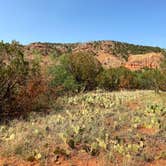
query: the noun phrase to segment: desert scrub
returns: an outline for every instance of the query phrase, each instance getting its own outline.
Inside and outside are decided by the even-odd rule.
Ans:
[[[152,105],[147,105],[145,109],[141,110],[140,109],[138,113],[135,113],[135,117],[134,115],[132,120],[133,124],[133,127],[137,128],[138,126],[148,128],[153,128],[158,130],[165,129],[165,123],[164,123],[166,115],[166,107],[164,105],[160,104],[150,104]]]
[[[156,95],[151,91],[134,91],[108,92],[99,90],[70,97],[59,97],[55,104],[56,105],[60,104],[62,108],[53,110],[50,114],[43,116],[36,113],[31,113],[25,122],[25,120],[16,120],[12,121],[7,125],[4,124],[0,125],[0,154],[8,156],[16,155],[30,161],[37,160],[46,162],[51,154],[53,156],[62,155],[68,158],[76,151],[82,152],[83,151],[93,156],[98,156],[101,152],[112,160],[116,159],[116,155],[120,155],[121,157],[131,159],[129,160],[137,159],[141,160],[143,159],[148,160],[146,156],[142,157],[141,154],[145,153],[145,147],[152,148],[154,147],[148,143],[152,141],[150,140],[157,141],[161,140],[164,141],[165,137],[165,111],[166,107],[164,104],[165,99],[161,100],[158,100],[158,95]],[[144,127],[150,126],[157,128],[158,132],[153,136],[140,133],[138,130],[141,125]],[[133,110],[127,107],[126,104],[135,101],[139,101],[140,105],[139,109]]]
[[[135,91],[133,96],[133,92],[131,91],[130,91],[112,92],[112,93],[105,91],[105,92],[100,90],[92,92],[91,92],[74,96],[69,98],[68,96],[61,98],[58,101],[58,103],[60,103],[66,107],[69,106],[78,106],[81,108],[93,108],[93,107],[101,109],[111,109],[115,106],[116,107],[120,105],[122,105],[129,101],[138,99],[144,95],[143,91]]]

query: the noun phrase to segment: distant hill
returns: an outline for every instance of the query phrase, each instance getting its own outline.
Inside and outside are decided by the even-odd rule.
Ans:
[[[102,64],[105,68],[124,66],[132,70],[135,70],[146,67],[153,68],[158,68],[162,59],[166,56],[166,51],[163,49],[158,47],[146,46],[137,45],[120,42],[114,41],[93,41],[95,42],[79,43],[69,43],[65,44],[59,43],[39,43],[41,42],[34,43],[24,46],[24,48],[26,55],[33,57],[33,55],[38,54],[44,56],[44,57],[52,55],[53,56],[59,56],[63,54],[79,52],[91,52]]]

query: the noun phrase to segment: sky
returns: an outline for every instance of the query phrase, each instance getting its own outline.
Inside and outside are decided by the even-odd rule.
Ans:
[[[0,0],[0,40],[7,42],[14,40],[16,40],[23,44],[26,44],[34,42],[60,42],[64,43],[73,42],[85,42],[97,40],[113,40],[126,42],[143,45],[159,46],[166,49],[166,0]]]

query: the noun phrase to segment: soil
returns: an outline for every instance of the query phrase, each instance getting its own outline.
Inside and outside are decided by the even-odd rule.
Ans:
[[[89,155],[85,153],[86,154],[80,154],[76,156],[71,157],[73,158],[68,159],[62,156],[57,160],[55,160],[52,158],[51,158],[46,165],[46,163],[43,165],[50,166],[104,166],[106,165],[111,166],[115,166],[115,164],[111,163],[105,163],[104,158],[100,157],[95,157],[89,156]],[[31,162],[23,160],[17,157],[10,157],[6,158],[4,157],[0,157],[0,166],[40,166],[42,165],[38,162],[37,161]],[[166,160],[160,159],[144,164],[146,163],[142,162],[142,165],[140,165],[141,163],[138,164],[139,166],[166,166]],[[118,158],[118,164],[119,166],[122,164],[122,158]],[[121,162],[119,162],[120,160]]]
[[[161,160],[157,160],[150,163],[145,166],[166,166],[166,160],[160,159]]]
[[[157,130],[158,129],[152,128],[142,128],[144,127],[138,129],[138,131],[142,134],[152,135],[156,134]]]
[[[0,166],[40,166],[40,164],[36,162],[31,162],[25,161],[16,157],[10,157],[6,158],[4,157],[0,157]]]

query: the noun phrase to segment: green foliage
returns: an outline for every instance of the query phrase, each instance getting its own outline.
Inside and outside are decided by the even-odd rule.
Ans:
[[[118,70],[114,69],[115,70],[114,74],[115,73],[118,79],[118,89],[132,89],[133,83],[133,73],[131,71],[124,67],[120,67],[118,68],[116,69]]]
[[[28,73],[28,63],[25,61],[24,60],[22,52],[21,52],[18,44],[14,42],[10,45],[11,44],[4,44],[2,41],[0,44],[0,58],[1,56],[0,65],[0,112],[3,114],[6,108],[3,107],[7,106],[6,103],[11,104],[12,100],[13,94],[15,94],[19,86],[23,85],[25,84]]]
[[[101,65],[91,53],[77,53],[75,54],[68,54],[62,55],[58,58],[56,60],[56,65],[50,67],[49,70],[49,74],[51,78],[51,83],[49,84],[53,87],[61,87],[63,92],[77,92],[81,90],[81,89],[88,90],[94,89],[97,86],[95,77],[102,71],[102,67]]]
[[[165,73],[157,69],[145,69],[137,71],[130,71],[130,70],[123,67],[118,67],[120,68],[114,68],[102,71],[97,77],[96,79],[99,87],[103,89],[109,90],[128,89],[152,89],[158,92],[158,90],[166,90],[166,86],[165,81],[166,83],[166,78]]]
[[[105,70],[102,72],[97,76],[97,80],[99,88],[102,88],[108,90],[118,90],[120,86],[121,80],[123,76],[123,68],[113,68],[111,69]]]
[[[124,67],[113,68],[107,69],[103,69],[101,65],[93,55],[92,53],[87,53],[79,52],[79,53],[63,55],[56,59],[57,65],[51,67],[49,71],[53,78],[51,82],[51,86],[61,86],[64,91],[78,92],[84,87],[85,90],[92,90],[98,87],[107,90],[114,91],[112,90],[129,89],[152,89],[157,92],[160,90],[166,90],[166,84],[165,63],[163,62],[161,69],[150,69],[146,68],[142,70],[136,71],[132,71]]]
[[[114,55],[122,57],[127,60],[127,59],[130,53],[131,54],[143,54],[153,52],[163,52],[163,49],[162,49],[158,47],[144,46],[131,44],[120,42],[114,42],[114,47],[112,49]]]
[[[51,76],[51,80],[50,85],[52,87],[61,87],[60,91],[63,92],[61,91],[68,92],[66,91],[70,92],[69,91],[71,92],[75,92],[79,90],[80,86],[76,81],[74,77],[70,72],[68,69],[69,58],[68,55],[63,55],[58,59],[59,61],[60,62],[56,65],[50,67],[49,70],[49,75]]]
[[[67,91],[73,91],[77,92],[84,86],[86,90],[91,90],[97,87],[107,90],[111,90],[111,91],[115,90],[124,89],[152,89],[157,92],[160,90],[166,90],[166,86],[165,82],[166,82],[165,66],[164,62],[163,65],[162,70],[156,69],[150,69],[146,68],[142,70],[136,71],[132,71],[124,67],[105,69],[102,68],[101,65],[95,58],[92,54],[88,53],[79,53],[66,55],[61,56],[58,60],[58,65],[54,66],[50,69],[50,72],[53,77],[51,84],[53,86],[61,86]]]
[[[155,89],[153,90],[158,91],[159,89],[164,90],[165,90],[164,85],[165,85],[164,81],[165,83],[165,76],[160,70],[156,69],[145,69],[143,70],[134,72],[135,75],[134,80],[135,84],[135,88],[142,89]]]
[[[99,61],[94,57],[92,53],[88,53],[78,52],[80,53],[76,53],[69,56],[69,68],[71,72],[77,81],[77,82],[85,85],[85,89],[90,90],[90,89],[94,89],[96,86],[96,81],[95,79],[98,74],[102,71],[102,67]]]
[[[114,68],[106,70],[105,70],[99,74],[97,78],[98,86],[101,88],[103,88],[107,90],[111,90],[126,89],[131,89],[133,86],[133,73],[129,70],[123,67],[118,67],[120,68]]]
[[[32,79],[34,84],[36,81],[33,79],[36,75],[39,79],[39,74],[40,72],[37,63],[35,62],[30,65],[29,62],[24,59],[24,57],[21,46],[16,42],[14,41],[10,44],[6,44],[2,42],[0,44],[0,111],[1,117],[10,115],[11,116],[19,115],[29,111],[33,106],[34,105],[30,101],[30,100],[34,101],[34,100],[37,95],[36,93],[38,90],[34,93],[35,95],[33,99],[30,98],[30,94],[32,91],[31,92],[27,90],[27,89],[30,84],[32,85]]]
[[[112,90],[116,89],[117,81],[118,81],[116,77],[116,76],[113,75],[113,72],[109,72],[112,70],[106,70],[102,71],[97,77],[96,80],[99,88],[105,89],[108,90]]]

